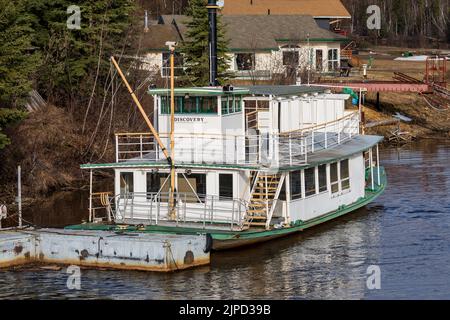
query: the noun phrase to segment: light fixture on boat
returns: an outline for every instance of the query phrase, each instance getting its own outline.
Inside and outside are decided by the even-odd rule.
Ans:
[[[186,93],[184,98],[185,98],[187,101],[190,97],[189,93]]]
[[[154,174],[158,173],[158,169],[154,168],[152,170],[151,168],[151,173]]]
[[[191,175],[192,173],[193,172],[189,169],[186,169],[185,174],[187,175]]]
[[[307,98],[308,97],[308,93],[307,95],[306,93],[302,95],[303,98]]]

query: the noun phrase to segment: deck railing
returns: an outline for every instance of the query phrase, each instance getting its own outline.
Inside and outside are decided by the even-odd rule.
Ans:
[[[199,133],[175,134],[175,157],[176,163],[183,164],[195,163],[208,164],[220,164],[274,167],[286,165],[301,165],[307,163],[307,158],[309,154],[341,144],[359,134],[359,114],[355,111],[338,120],[294,131],[274,134],[256,134],[238,135],[206,134]],[[123,162],[130,161],[161,162],[165,160],[163,155],[153,136],[148,133],[128,133],[124,134],[116,134],[116,162]],[[170,144],[168,134],[162,133],[159,137],[168,148]]]
[[[208,195],[196,195],[192,193],[174,193],[173,200],[175,205],[172,212],[170,204],[170,193],[139,193],[135,192],[117,196],[115,208],[115,218],[116,222],[132,223],[143,223],[151,225],[163,225],[166,223],[174,223],[181,226],[187,224],[195,224],[199,227],[205,229],[213,225],[217,228],[233,230],[242,229],[247,207],[246,202],[240,199],[234,199]]]

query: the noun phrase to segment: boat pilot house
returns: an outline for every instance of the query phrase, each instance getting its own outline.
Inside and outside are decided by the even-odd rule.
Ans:
[[[326,88],[305,86],[263,86],[233,88],[227,87],[190,88],[175,89],[173,117],[171,113],[171,94],[169,89],[150,89],[148,93],[154,97],[154,113],[153,124],[158,134],[144,133],[116,133],[116,162],[109,164],[89,164],[81,167],[91,171],[102,169],[113,169],[115,173],[114,193],[94,193],[91,184],[90,217],[92,222],[105,220],[132,225],[142,225],[148,228],[182,228],[195,232],[212,230],[221,236],[239,233],[248,234],[255,230],[280,234],[303,229],[346,213],[364,205],[378,195],[385,185],[383,169],[379,166],[378,147],[381,137],[362,135],[360,128],[360,112],[357,106],[353,106],[349,95],[333,93]],[[164,152],[171,155],[169,162]]]

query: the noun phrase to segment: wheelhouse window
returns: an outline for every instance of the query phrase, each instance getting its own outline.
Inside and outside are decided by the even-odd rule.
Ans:
[[[291,196],[291,200],[301,199],[302,198],[302,194],[301,175],[301,171],[294,171],[290,173],[290,182]]]
[[[168,174],[164,173],[154,173],[148,172],[146,176],[146,189],[148,197],[148,199],[151,195],[155,195],[160,192],[168,192],[169,190],[170,182],[167,181]],[[161,189],[163,186],[163,190]]]
[[[306,169],[304,174],[305,176],[305,195],[306,197],[311,196],[316,194],[316,187],[315,172],[315,168],[309,168],[307,169]]]
[[[251,53],[240,53],[236,54],[236,66],[238,71],[246,71],[255,70],[255,54]]]
[[[229,200],[233,199],[233,175],[231,174],[219,174],[219,196],[220,200]]]
[[[120,175],[120,194],[121,198],[131,197],[133,195],[131,195],[134,191],[134,176],[132,172],[121,172]]]
[[[243,101],[242,100],[242,96],[238,96],[228,95],[223,97],[222,98],[221,102],[222,108],[222,115],[224,115],[241,112],[242,110],[242,105]]]
[[[330,71],[337,70],[339,66],[338,51],[338,49],[329,49],[328,52],[328,70]]]
[[[340,172],[341,186],[341,190],[346,190],[350,189],[350,185],[349,166],[349,160],[347,159],[340,162]]]
[[[319,189],[319,193],[323,192],[328,190],[327,183],[327,172],[326,168],[327,168],[326,164],[322,165],[321,164],[318,168],[318,173]]]
[[[175,114],[218,114],[217,97],[191,97],[187,95],[182,97],[175,97]],[[161,114],[170,114],[170,105],[171,101],[170,96],[161,96]]]
[[[182,76],[183,74],[183,69],[184,61],[183,57],[179,52],[175,52],[174,55],[174,73],[175,77]],[[161,71],[162,77],[170,77],[171,73],[170,68],[170,53],[165,51],[162,55],[162,69]]]
[[[339,192],[339,186],[338,167],[338,163],[332,163],[330,166],[330,175],[331,187],[331,191],[332,193],[336,193]]]

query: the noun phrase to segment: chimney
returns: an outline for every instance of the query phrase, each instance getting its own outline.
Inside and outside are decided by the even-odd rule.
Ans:
[[[217,76],[218,72],[217,59],[217,9],[219,8],[216,0],[209,0],[207,5],[209,20],[209,50],[210,72],[210,86],[218,86]]]
[[[148,25],[148,14],[147,10],[145,10],[144,25],[144,31],[146,34],[149,30]]]

